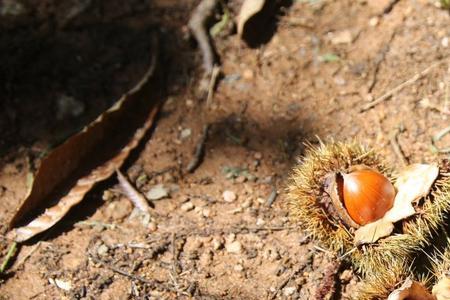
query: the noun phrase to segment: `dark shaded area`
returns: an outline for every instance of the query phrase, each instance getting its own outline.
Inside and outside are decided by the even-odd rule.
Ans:
[[[278,21],[283,12],[283,10],[291,6],[293,2],[292,0],[279,0],[277,1],[266,1],[262,10],[247,21],[243,31],[242,37],[246,42],[249,47],[256,48],[270,41],[273,36],[277,30],[278,26]]]

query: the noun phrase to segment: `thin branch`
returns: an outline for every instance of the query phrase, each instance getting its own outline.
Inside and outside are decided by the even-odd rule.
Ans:
[[[202,134],[196,146],[196,147],[193,158],[191,160],[186,169],[188,173],[189,172],[191,173],[193,172],[197,169],[201,162],[203,158],[204,152],[204,148],[205,144],[208,134],[209,128],[209,124],[208,124],[203,127]]]
[[[428,67],[422,71],[414,75],[414,76],[398,85],[381,96],[370,102],[364,105],[360,110],[360,112],[363,112],[368,110],[372,108],[378,104],[388,99],[398,92],[400,91],[407,86],[411,85],[426,75],[433,69],[448,61],[449,60],[444,60],[433,64]]]

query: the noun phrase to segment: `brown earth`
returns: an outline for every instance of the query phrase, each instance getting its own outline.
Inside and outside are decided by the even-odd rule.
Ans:
[[[151,35],[159,34],[167,79],[167,99],[151,137],[124,170],[144,194],[160,183],[170,196],[156,201],[151,220],[146,222],[136,217],[131,203],[117,192],[116,180],[110,180],[99,186],[55,228],[23,246],[1,281],[0,299],[158,299],[188,298],[211,299],[316,299],[330,281],[336,284],[334,299],[350,299],[358,279],[347,265],[338,266],[332,258],[289,221],[284,192],[285,182],[290,170],[304,150],[305,141],[317,145],[318,139],[357,140],[379,151],[394,165],[400,166],[403,158],[410,162],[428,162],[447,156],[432,150],[431,138],[449,125],[450,66],[448,62],[450,32],[448,11],[438,8],[433,1],[397,1],[389,8],[390,1],[303,1],[283,2],[276,17],[264,31],[266,39],[255,48],[250,48],[229,28],[225,28],[214,40],[222,65],[223,76],[209,106],[197,92],[201,74],[201,54],[188,35],[187,24],[190,14],[199,1],[66,1],[25,1],[8,1],[2,6],[0,48],[1,57],[0,146],[0,215],[2,233],[6,232],[6,224],[25,193],[28,174],[34,170],[45,153],[93,119],[139,79],[148,64]],[[211,124],[203,162],[192,174],[185,172],[205,123]],[[372,108],[362,111],[366,104],[413,78],[410,83]],[[232,13],[237,14],[240,4],[238,0],[227,3]],[[8,240],[1,238],[0,251],[3,258],[8,248]],[[227,203],[223,191],[232,191],[238,198]],[[437,146],[444,147],[450,143],[450,136],[445,136]],[[430,70],[418,79],[413,77],[431,66]],[[162,282],[158,284],[144,283],[142,278]],[[100,257],[101,261],[93,261],[89,256]]]

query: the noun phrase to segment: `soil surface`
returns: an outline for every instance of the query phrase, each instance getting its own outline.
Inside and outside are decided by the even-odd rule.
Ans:
[[[328,299],[350,299],[359,279],[349,265],[341,265],[289,220],[284,189],[291,169],[305,150],[304,143],[318,144],[320,140],[356,140],[380,152],[395,167],[407,162],[430,162],[449,156],[436,150],[450,145],[450,136],[446,135],[433,146],[431,138],[450,125],[449,13],[430,0],[378,1],[280,1],[271,19],[260,27],[262,39],[251,48],[239,38],[230,22],[213,39],[221,64],[221,75],[209,104],[199,89],[203,79],[202,56],[187,28],[189,17],[199,1],[156,0],[152,1],[57,1],[7,0],[0,4],[1,101],[0,106],[0,231],[6,233],[8,221],[26,194],[27,180],[47,152],[94,119],[140,79],[149,64],[152,36],[159,35],[166,82],[166,100],[152,134],[123,170],[140,191],[156,198],[150,221],[139,217],[128,199],[121,194],[115,178],[98,186],[54,228],[23,245],[1,280],[0,299],[176,299],[193,297],[197,299]],[[193,173],[184,171],[192,158],[203,129],[208,123],[209,131],[204,147],[204,159]],[[242,2],[237,0],[226,3],[231,16],[236,16]],[[0,238],[0,255],[5,257],[10,241]],[[372,108],[367,105],[380,98]],[[219,10],[215,22],[221,18]]]

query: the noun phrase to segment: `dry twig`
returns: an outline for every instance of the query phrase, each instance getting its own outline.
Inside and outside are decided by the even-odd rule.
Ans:
[[[378,104],[388,99],[396,93],[398,92],[407,86],[408,86],[414,83],[426,75],[433,69],[438,66],[449,60],[443,60],[429,66],[422,71],[414,75],[414,76],[398,85],[381,96],[370,102],[364,105],[360,110],[360,112],[363,112],[368,110],[372,108]]]
[[[94,262],[101,265],[103,267],[105,267],[116,273],[142,283],[150,285],[152,287],[159,288],[164,290],[168,290],[173,292],[177,292],[173,288],[157,281],[153,280],[149,280],[143,277],[137,275],[131,274],[117,267],[107,263],[92,255],[88,257]]]
[[[196,146],[195,152],[193,157],[190,162],[186,168],[187,172],[191,172],[195,171],[200,164],[202,160],[204,153],[204,148],[205,144],[208,134],[209,128],[209,124],[208,124],[203,127],[202,134]]]
[[[188,23],[188,26],[198,43],[203,55],[203,64],[205,71],[207,75],[211,74],[216,63],[216,57],[215,52],[213,48],[209,34],[205,27],[207,19],[213,15],[215,9],[219,2],[219,0],[202,0],[196,8],[193,13]]]
[[[398,142],[398,136],[400,132],[399,128],[398,130],[397,128],[394,133],[391,135],[390,140],[389,140],[394,152],[399,159],[403,166],[405,166],[409,164],[408,160],[405,156]]]
[[[150,211],[150,206],[147,200],[139,191],[137,191],[124,175],[119,171],[121,170],[116,169],[116,172],[119,184],[125,194],[138,209],[144,213],[149,213]]]
[[[278,294],[291,280],[309,264],[313,255],[313,252],[309,252],[304,258],[304,260],[299,263],[289,276],[282,281],[278,286],[276,290],[270,295],[268,297],[269,300],[275,299]]]

